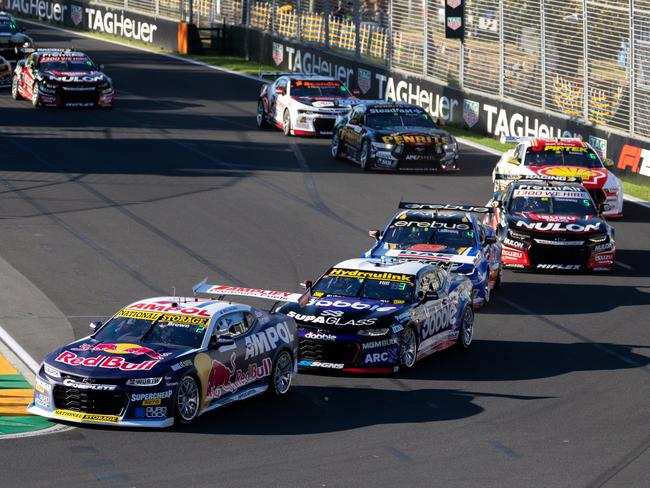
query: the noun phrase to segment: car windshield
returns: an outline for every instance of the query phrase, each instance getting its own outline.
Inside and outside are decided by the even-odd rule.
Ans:
[[[597,211],[590,196],[586,192],[575,189],[568,188],[564,190],[532,189],[516,189],[513,194],[509,208],[509,213],[528,213],[550,215],[564,215],[579,216],[596,215]]]
[[[97,331],[93,337],[99,341],[110,342],[138,342],[194,348],[200,347],[207,328],[207,320],[201,322],[195,317],[179,315],[175,317],[169,315],[151,314],[151,317],[159,316],[155,319],[127,317],[117,315]],[[172,318],[176,321],[168,320]]]
[[[75,72],[87,72],[96,71],[97,69],[96,65],[87,57],[69,57],[61,56],[51,57],[42,57],[39,64],[39,68],[44,71]]]
[[[11,33],[11,34],[19,32],[17,25],[11,20],[5,18],[5,19],[0,18],[0,33]]]
[[[537,150],[533,147],[529,147],[526,151],[524,165],[529,166],[573,166],[591,168],[601,168],[602,164],[596,153],[589,148],[585,147],[571,146],[554,146],[546,145]]]
[[[347,98],[352,96],[344,85],[337,81],[315,81],[293,80],[291,83],[290,95],[294,97],[319,98]]]
[[[399,220],[392,223],[384,234],[383,242],[396,249],[408,249],[417,245],[439,245],[450,249],[441,249],[440,252],[453,251],[463,247],[476,247],[476,241],[475,232],[470,224],[465,223],[424,220]]]
[[[346,270],[334,268],[327,273],[312,287],[313,296],[336,296],[362,298],[386,301],[394,303],[407,303],[412,301],[415,276],[386,272],[366,272],[355,270]]]
[[[420,109],[399,109],[369,109],[366,119],[366,125],[372,128],[379,129],[391,127],[413,127],[436,128],[435,124],[427,113]]]

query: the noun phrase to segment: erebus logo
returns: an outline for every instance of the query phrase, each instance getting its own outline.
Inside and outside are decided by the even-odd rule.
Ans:
[[[581,269],[579,264],[578,264],[538,264],[536,269],[551,270],[573,271]]]
[[[594,231],[600,229],[601,223],[599,222],[592,224],[583,225],[572,223],[566,224],[554,222],[529,222],[518,220],[515,225],[517,227],[544,232],[571,232],[578,233]]]
[[[154,24],[149,23],[129,18],[122,13],[112,12],[105,12],[91,8],[85,8],[88,18],[88,29],[96,31],[145,42],[152,43],[154,39],[154,32],[159,28]]]
[[[311,332],[307,332],[304,337],[308,339],[320,340],[329,341],[335,341],[337,337],[334,335],[325,333],[317,332],[319,333]]]
[[[467,212],[480,213],[490,213],[491,209],[487,207],[467,205],[445,204],[410,203],[401,203],[400,208],[420,210],[443,210]]]

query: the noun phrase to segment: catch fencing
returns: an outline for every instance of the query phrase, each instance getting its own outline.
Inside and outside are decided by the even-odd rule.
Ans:
[[[453,87],[565,116],[581,122],[621,130],[635,136],[650,137],[650,0],[465,0],[465,41],[445,38],[445,0],[102,0],[98,2],[193,22],[204,28],[223,22],[261,30],[301,43],[308,44]]]

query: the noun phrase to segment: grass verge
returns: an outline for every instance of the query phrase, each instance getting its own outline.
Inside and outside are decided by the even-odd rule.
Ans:
[[[624,194],[632,196],[638,198],[647,202],[650,202],[650,186],[647,186],[636,183],[635,182],[627,181],[625,177],[622,177],[623,182]]]

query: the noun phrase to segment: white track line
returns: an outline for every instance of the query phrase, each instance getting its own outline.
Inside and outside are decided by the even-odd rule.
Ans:
[[[620,261],[616,261],[616,264],[621,267],[628,270],[634,270],[635,268],[627,264]]]
[[[1,325],[0,328],[0,338],[12,351],[34,374],[37,374],[39,369],[39,365],[6,331]]]

